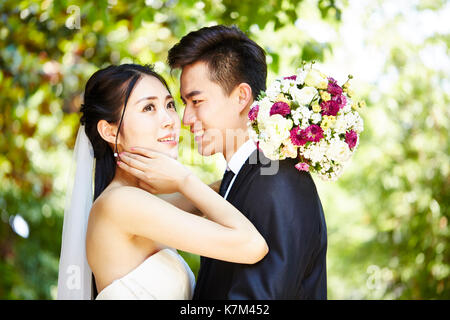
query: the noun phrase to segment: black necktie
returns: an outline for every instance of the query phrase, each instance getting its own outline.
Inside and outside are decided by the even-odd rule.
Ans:
[[[234,174],[232,170],[226,170],[223,177],[220,187],[219,193],[223,198],[225,195],[229,185],[235,174]]]

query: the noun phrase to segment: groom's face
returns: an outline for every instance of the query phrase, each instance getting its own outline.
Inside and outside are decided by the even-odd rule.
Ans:
[[[209,73],[210,71],[206,63],[199,61],[183,67],[180,82],[180,87],[181,97],[185,105],[183,120],[184,125],[189,126],[192,133],[194,133],[195,139],[198,145],[198,152],[204,156],[212,155],[218,152],[224,153],[226,144],[226,133],[231,131],[239,125],[239,115],[237,102],[238,98],[235,93],[227,94],[219,84],[210,80]]]

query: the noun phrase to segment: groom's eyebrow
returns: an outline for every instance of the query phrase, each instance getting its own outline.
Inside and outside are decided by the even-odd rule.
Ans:
[[[194,91],[189,92],[186,96],[186,99],[192,98],[194,96],[198,95],[202,93],[201,91],[196,90]]]

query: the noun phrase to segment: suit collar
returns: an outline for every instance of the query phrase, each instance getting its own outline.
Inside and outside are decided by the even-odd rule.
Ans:
[[[255,145],[255,149],[245,161],[240,169],[230,190],[226,199],[231,202],[233,199],[241,184],[245,181],[248,176],[252,171],[257,169],[263,165],[268,164],[270,160],[264,156],[264,155]]]
[[[231,158],[229,162],[227,164],[227,168],[231,170],[234,174],[238,174],[240,170],[245,163],[246,161],[252,153],[256,150],[256,146],[253,140],[249,139],[245,142],[245,143],[241,145]]]

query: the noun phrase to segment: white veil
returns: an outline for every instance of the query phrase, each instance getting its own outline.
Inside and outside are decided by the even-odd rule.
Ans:
[[[70,182],[67,192],[63,226],[58,282],[57,300],[88,300],[92,299],[92,272],[87,262],[85,238],[89,215],[93,200],[93,180],[94,158],[93,148],[86,134],[84,125],[81,125],[78,131],[70,170],[70,179],[74,176],[73,185]],[[75,177],[73,174],[76,165]]]

